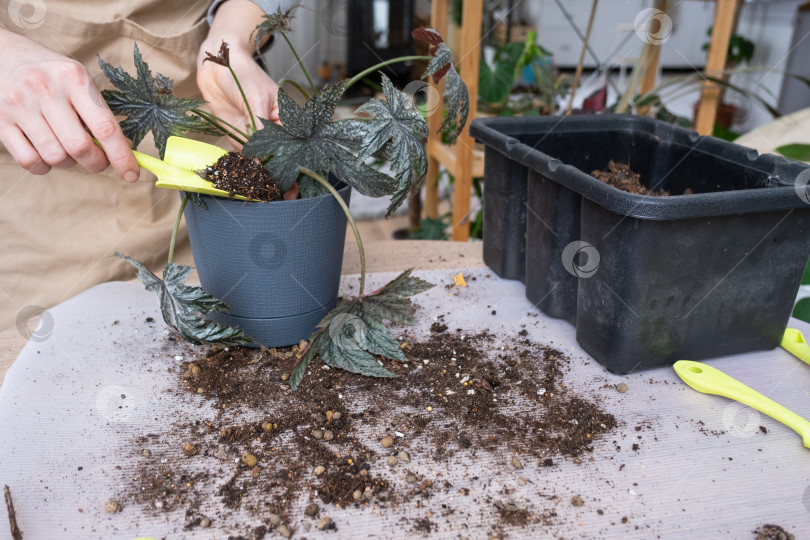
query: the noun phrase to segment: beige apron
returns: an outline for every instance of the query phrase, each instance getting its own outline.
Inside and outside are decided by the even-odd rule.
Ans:
[[[125,184],[109,169],[103,174],[91,174],[78,166],[68,170],[53,169],[47,176],[26,174],[0,144],[0,330],[12,327],[21,312],[31,313],[29,306],[47,308],[101,282],[134,277],[133,267],[113,257],[115,250],[141,260],[159,275],[166,260],[171,233],[179,202],[177,192],[155,189],[153,176],[144,170],[137,184]],[[101,2],[83,2],[71,0],[1,0],[0,5],[0,22],[13,32],[24,35],[56,51],[79,61],[87,67],[99,87],[111,88],[97,64],[96,53],[114,66],[122,65],[128,73],[134,73],[132,54],[135,41],[154,74],[159,72],[174,79],[176,95],[195,97],[200,95],[195,83],[197,51],[208,30],[205,14],[210,1],[156,0],[109,0]],[[184,226],[179,235],[175,260],[185,264],[193,263]],[[139,148],[154,154],[151,138],[147,138]]]

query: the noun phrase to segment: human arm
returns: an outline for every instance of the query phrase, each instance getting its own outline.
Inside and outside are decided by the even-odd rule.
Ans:
[[[260,7],[250,0],[228,0],[220,4],[213,17],[208,36],[201,46],[197,60],[197,83],[204,98],[208,101],[212,112],[232,124],[240,128],[250,125],[251,121],[240,92],[228,69],[211,62],[205,62],[206,52],[216,53],[223,41],[229,45],[231,67],[238,77],[254,115],[273,121],[278,123],[278,107],[276,101],[278,86],[266,72],[254,61],[255,48],[252,35],[256,26],[261,22],[264,12]]]
[[[0,141],[20,166],[34,174],[46,174],[52,167],[67,168],[79,163],[91,172],[101,172],[111,165],[118,175],[130,182],[137,181],[140,171],[129,143],[86,68],[78,62],[55,52],[30,39],[0,26]],[[93,143],[92,136],[99,141],[104,150]]]

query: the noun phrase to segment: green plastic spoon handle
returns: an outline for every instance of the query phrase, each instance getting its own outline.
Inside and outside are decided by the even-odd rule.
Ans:
[[[786,425],[798,433],[802,438],[804,446],[810,448],[810,422],[719,370],[703,363],[686,360],[682,360],[675,363],[673,367],[680,378],[688,385],[699,392],[726,397],[744,404],[761,412]]]
[[[782,347],[799,359],[805,363],[810,364],[810,347],[804,337],[802,332],[797,329],[788,327],[785,331],[781,344]]]

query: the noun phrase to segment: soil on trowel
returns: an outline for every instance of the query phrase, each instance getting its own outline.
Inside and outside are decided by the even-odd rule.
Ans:
[[[230,196],[241,195],[251,199],[266,202],[282,200],[282,194],[271,177],[269,172],[258,162],[234,152],[229,152],[221,157],[214,165],[208,167],[202,172],[205,179],[211,182],[218,188],[228,192]]]
[[[172,428],[140,437],[135,444],[137,466],[131,473],[132,491],[121,502],[137,504],[154,513],[185,510],[185,528],[218,527],[239,538],[260,538],[267,534],[298,537],[311,529],[334,530],[339,526],[329,515],[336,507],[358,510],[357,516],[397,511],[413,517],[398,520],[403,534],[448,531],[459,518],[470,526],[489,527],[499,537],[505,528],[560,526],[558,514],[544,496],[535,504],[511,498],[508,492],[482,497],[473,489],[477,476],[451,471],[483,459],[494,475],[514,474],[525,485],[521,469],[556,467],[563,461],[595,460],[594,443],[616,428],[617,420],[589,395],[579,395],[562,382],[570,360],[558,349],[531,341],[519,334],[500,342],[488,332],[473,334],[443,329],[420,339],[404,333],[399,338],[408,363],[385,362],[385,367],[399,376],[393,379],[374,379],[313,363],[296,391],[289,390],[288,379],[305,343],[284,350],[216,346],[185,359],[176,371],[179,386],[171,398],[214,409],[198,414],[206,420],[178,420]],[[606,443],[599,452],[614,452]],[[432,502],[441,493],[442,504]]]
[[[634,171],[630,168],[629,164],[617,163],[611,160],[608,165],[608,171],[596,170],[590,174],[602,182],[629,193],[635,194],[653,196],[670,196],[669,192],[663,189],[657,190],[651,190],[642,184],[640,174]]]

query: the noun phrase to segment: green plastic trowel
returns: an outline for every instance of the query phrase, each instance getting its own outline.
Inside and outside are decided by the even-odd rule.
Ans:
[[[788,327],[785,331],[781,344],[782,347],[799,359],[808,364],[810,364],[810,347],[804,337],[803,333],[797,329]]]
[[[797,432],[801,437],[805,447],[810,448],[810,423],[800,416],[791,411],[719,370],[703,363],[686,360],[680,360],[673,365],[674,370],[683,381],[692,388],[703,393],[721,396],[737,401],[761,412],[780,422]]]
[[[228,192],[217,188],[210,182],[202,178],[197,172],[203,170],[214,163],[228,151],[213,145],[181,137],[172,136],[168,138],[163,160],[136,151],[132,151],[139,165],[155,174],[158,179],[155,187],[227,197],[243,200],[251,200],[246,197],[239,195],[231,196]]]

